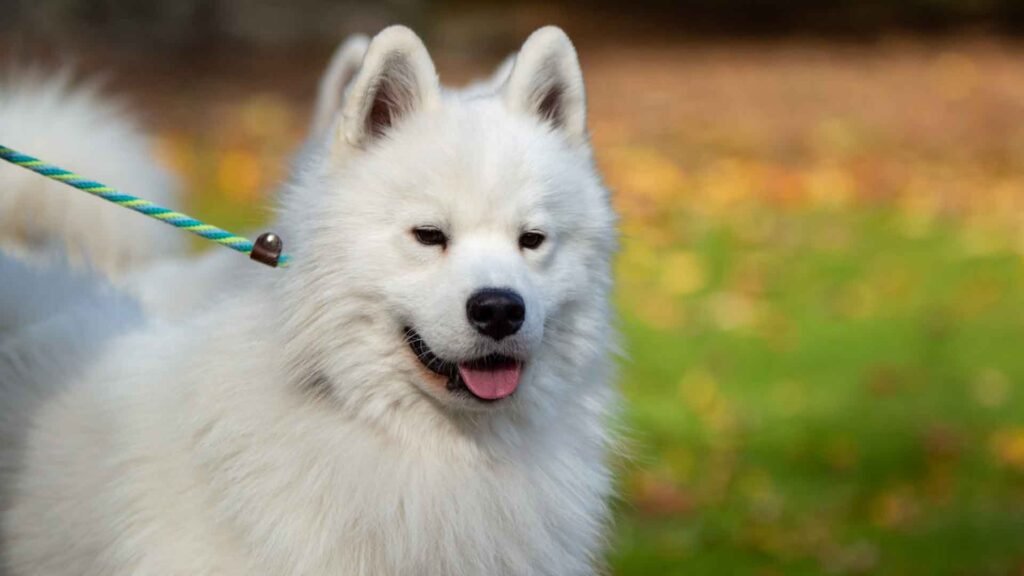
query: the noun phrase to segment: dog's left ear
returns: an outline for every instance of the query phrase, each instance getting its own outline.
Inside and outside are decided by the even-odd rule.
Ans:
[[[361,65],[370,40],[366,35],[356,34],[344,41],[336,50],[319,84],[317,98],[315,105],[311,132],[316,135],[324,134],[335,120],[345,94]]]
[[[513,110],[535,116],[564,133],[572,143],[580,144],[586,142],[586,112],[584,83],[576,52],[567,35],[559,27],[547,26],[536,31],[527,39],[516,58],[509,78],[504,88],[504,98],[508,106]]]
[[[359,72],[353,82],[348,96],[343,104],[342,137],[353,146],[362,147],[387,134],[414,113],[440,106],[440,87],[434,65],[423,43],[415,33],[403,26],[390,26],[379,33],[371,40]]]

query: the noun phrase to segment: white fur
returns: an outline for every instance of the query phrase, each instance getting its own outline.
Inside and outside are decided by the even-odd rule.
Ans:
[[[247,280],[251,275],[272,274],[271,270],[253,266],[248,260],[229,250],[213,248],[200,256],[185,256],[165,259],[130,274],[118,284],[137,297],[150,314],[166,318],[180,317],[217,304],[223,295],[223,286]],[[299,169],[325,145],[325,139],[332,138],[340,120],[340,112],[353,80],[361,66],[369,41],[365,35],[356,34],[343,41],[336,49],[320,81],[309,133],[291,163]],[[449,97],[472,98],[492,97],[504,87],[516,58],[513,54],[503,60],[489,77],[474,82],[463,88],[445,90]],[[263,230],[279,231],[277,222],[267,225]],[[261,231],[249,231],[250,238],[258,235]],[[286,250],[290,248],[286,237]]]
[[[425,48],[408,28],[392,27],[375,36],[346,103],[336,137],[318,148],[296,169],[282,203],[281,227],[295,261],[291,268],[231,284],[238,292],[175,326],[106,312],[94,319],[71,301],[75,326],[53,318],[0,343],[0,391],[37,387],[57,391],[32,404],[26,439],[5,445],[24,446],[3,523],[3,548],[9,576],[46,575],[592,575],[600,565],[612,482],[606,461],[612,441],[608,423],[616,398],[610,383],[610,255],[615,243],[614,217],[584,136],[574,124],[552,123],[524,105],[523,77],[535,72],[548,81],[575,82],[546,66],[531,70],[537,38],[565,37],[558,29],[543,29],[526,42],[515,68],[521,79],[491,97],[442,93]],[[500,351],[526,357],[522,384],[512,397],[487,405],[447,392],[409,351],[401,330],[414,326],[437,353],[455,358]],[[469,292],[491,286],[515,288],[527,303],[526,323],[519,333],[497,342],[473,334],[464,315]],[[11,306],[39,280],[29,273],[0,285],[0,306]],[[426,223],[442,227],[451,238],[447,249],[419,244],[409,230]],[[384,125],[372,125],[365,116],[383,93],[394,116]],[[523,229],[542,230],[548,238],[536,251],[517,248]],[[21,414],[30,410],[1,399],[0,406]],[[81,340],[94,343],[86,354],[72,346]],[[381,82],[401,82],[400,89],[380,91]],[[560,57],[572,45],[558,40]]]
[[[585,92],[582,74],[576,53],[569,39],[560,29],[550,26],[538,30],[529,37],[515,60],[506,85],[505,96],[506,104],[514,111],[529,114],[539,114],[558,127],[575,143],[584,143],[587,137],[586,126]],[[557,106],[549,107],[553,98]]]
[[[369,38],[361,34],[356,34],[345,40],[335,51],[326,71],[319,84],[317,100],[314,110],[314,118],[310,134],[317,135],[325,133],[331,126],[343,100],[345,94],[352,80],[358,71],[365,55],[369,42]]]
[[[440,87],[434,65],[420,39],[405,28],[393,27],[382,30],[367,49],[361,69],[352,82],[351,90],[355,97],[346,98],[342,110],[342,127],[347,143],[356,146],[365,146],[374,135],[369,132],[371,128],[367,122],[374,103],[383,103],[392,108],[393,119],[418,111],[432,111],[440,105]]]
[[[0,143],[119,189],[173,208],[177,205],[176,184],[173,178],[153,160],[149,140],[122,110],[101,98],[94,84],[74,85],[68,73],[45,76],[40,73],[16,72],[0,82]],[[164,255],[179,253],[185,244],[181,233],[172,228],[0,160],[0,248],[37,262],[62,252],[74,264],[88,263],[114,278]]]

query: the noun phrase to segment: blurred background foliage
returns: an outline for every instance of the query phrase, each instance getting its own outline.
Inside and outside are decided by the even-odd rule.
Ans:
[[[378,24],[400,19],[420,29],[443,29],[467,14],[481,24],[504,26],[498,16],[526,10],[584,12],[588,20],[599,18],[607,22],[670,33],[684,29],[690,34],[779,36],[793,34],[870,36],[893,31],[939,34],[971,28],[1000,33],[1016,34],[1024,30],[1024,5],[1018,0],[833,0],[825,3],[818,0],[643,0],[635,3],[618,0],[560,0],[556,2],[509,2],[498,0],[388,0],[367,3],[356,0],[167,0],[144,2],[126,0],[5,0],[1,2],[9,30],[25,25],[48,31],[81,32],[83,25],[103,30],[106,35],[180,45],[209,43],[230,39],[263,42],[287,42],[334,39],[339,23],[354,30],[367,23]]]
[[[335,44],[350,31],[372,32],[393,21],[408,23],[424,34],[446,82],[458,84],[487,71],[541,23],[562,24],[577,41],[588,82],[593,140],[623,222],[617,297],[627,356],[621,363],[629,454],[618,462],[621,491],[608,569],[615,574],[839,574],[1024,575],[1024,51],[1015,35],[1024,27],[1024,3],[1008,0],[790,1],[710,0],[533,3],[316,0],[183,0],[142,3],[113,0],[0,0],[0,57],[74,63],[86,74],[101,70],[155,131],[162,157],[184,177],[188,208],[209,221],[252,230],[265,220],[293,149],[303,136],[317,78]]]

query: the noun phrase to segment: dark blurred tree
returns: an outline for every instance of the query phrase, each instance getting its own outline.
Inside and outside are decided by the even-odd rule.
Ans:
[[[582,29],[595,22],[627,33],[641,29],[659,30],[665,35],[763,35],[870,36],[892,32],[945,33],[972,30],[1017,34],[1024,32],[1024,0],[775,0],[559,0],[554,2],[481,0],[389,0],[374,2],[352,0],[109,0],[0,0],[0,32],[44,40],[96,36],[111,41],[169,47],[200,48],[212,42],[233,41],[271,45],[333,41],[352,31],[373,31],[391,22],[402,22],[416,27],[428,37],[435,28],[445,32],[453,29],[445,20],[458,19],[469,25],[455,28],[474,36],[511,34],[511,28],[524,25],[523,19],[501,17],[531,11],[564,16],[564,25],[575,25]]]

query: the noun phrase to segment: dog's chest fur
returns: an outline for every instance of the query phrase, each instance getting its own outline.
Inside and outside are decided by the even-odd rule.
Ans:
[[[610,487],[600,438],[581,435],[581,429],[558,422],[542,434],[522,438],[524,445],[487,446],[488,439],[470,437],[422,414],[405,417],[425,419],[410,426],[410,437],[397,438],[364,424],[338,422],[338,414],[323,406],[302,406],[301,425],[297,428],[279,419],[279,425],[211,442],[203,465],[213,479],[219,510],[257,553],[258,566],[271,574],[302,573],[363,573],[400,574],[589,574],[602,536]]]
[[[274,575],[365,574],[567,575],[590,574],[601,544],[610,488],[599,412],[586,412],[587,399],[555,420],[541,422],[504,422],[491,418],[487,427],[458,427],[424,403],[421,410],[403,410],[400,423],[388,430],[345,413],[327,399],[300,394],[275,380],[271,351],[249,342],[213,337],[221,345],[178,345],[189,333],[152,336],[195,354],[190,366],[171,371],[165,357],[141,362],[143,372],[162,375],[140,390],[134,374],[120,374],[124,381],[106,379],[82,382],[40,416],[27,465],[35,483],[24,487],[6,526],[18,549],[15,565],[45,569],[50,573]],[[37,532],[38,517],[56,501],[66,514],[62,529]],[[86,538],[75,548],[54,555],[53,538],[64,538]],[[81,558],[98,558],[101,564],[82,571]],[[69,469],[78,470],[74,478],[49,476]],[[143,349],[146,342],[125,342]],[[54,459],[67,463],[53,468]]]
[[[568,453],[558,455],[563,471],[551,466],[525,467],[498,463],[486,458],[453,463],[370,442],[370,446],[350,451],[330,465],[291,458],[288,464],[300,466],[292,471],[281,471],[280,478],[228,491],[221,505],[237,514],[234,521],[266,560],[277,565],[267,573],[361,573],[368,566],[387,574],[587,574],[604,516],[605,478],[600,471],[584,468],[580,456]]]

